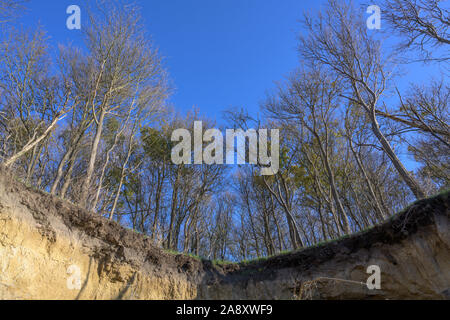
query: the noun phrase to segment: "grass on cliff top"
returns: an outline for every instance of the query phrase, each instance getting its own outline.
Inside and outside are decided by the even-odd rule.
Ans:
[[[190,253],[179,252],[175,250],[169,249],[163,249],[163,251],[169,254],[174,255],[182,255],[193,258],[194,259],[201,261],[206,259],[203,258],[194,254]]]

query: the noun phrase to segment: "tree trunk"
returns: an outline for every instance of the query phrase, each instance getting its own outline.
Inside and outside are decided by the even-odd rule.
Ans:
[[[331,168],[330,161],[329,162],[328,152],[325,151],[323,146],[322,141],[317,133],[313,130],[308,127],[308,128],[318,141],[320,153],[327,172],[328,177],[330,186],[332,192],[332,196],[337,207],[337,209],[343,221],[344,225],[345,232],[350,235],[351,231],[347,214],[346,214],[342,203],[340,199],[336,185],[334,174]]]
[[[103,127],[103,122],[105,118],[106,113],[105,108],[103,108],[100,115],[97,125],[96,133],[91,147],[91,151],[89,163],[87,170],[86,178],[82,188],[81,205],[86,208],[87,206],[88,193],[91,185],[91,182],[95,166],[99,143],[101,138]]]
[[[42,135],[37,138],[34,137],[22,148],[23,149],[5,161],[4,166],[8,167],[12,166],[18,159],[24,155],[38,144],[49,135],[56,126],[59,120],[60,120],[64,117],[60,116],[55,118],[48,128],[46,129]]]
[[[350,136],[348,140],[350,148],[354,156],[358,166],[363,174],[364,178],[364,179],[369,190],[369,192],[375,204],[375,209],[379,219],[382,221],[386,218],[386,215],[381,207],[381,206],[375,193],[371,182],[366,171],[358,153],[356,151],[353,146],[352,139]]]
[[[372,129],[375,135],[381,144],[383,149],[386,153],[390,159],[399,174],[408,186],[417,199],[422,199],[426,197],[426,194],[415,179],[411,175],[404,166],[393,150],[390,144],[381,131],[377,120],[375,115],[375,111],[371,112]]]

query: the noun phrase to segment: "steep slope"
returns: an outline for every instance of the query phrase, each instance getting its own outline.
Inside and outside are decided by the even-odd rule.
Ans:
[[[405,299],[450,299],[450,252],[449,193],[418,202],[389,221],[364,233],[316,247],[247,264],[234,264],[218,267],[209,262],[181,255],[173,255],[153,246],[147,238],[50,195],[27,187],[18,181],[5,169],[0,166],[0,299],[295,299],[302,298],[325,299]],[[365,284],[369,275],[365,272],[370,265],[380,266],[381,274],[381,290],[369,290]]]

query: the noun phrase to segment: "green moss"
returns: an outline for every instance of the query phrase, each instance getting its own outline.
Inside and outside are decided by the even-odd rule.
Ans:
[[[180,252],[170,249],[163,249],[163,251],[169,254],[176,255],[182,254]]]
[[[200,261],[205,260],[201,257],[191,253],[187,253],[179,252],[175,250],[171,249],[163,249],[163,251],[169,254],[177,256],[179,255],[183,255]]]
[[[185,255],[192,258],[200,261],[204,259],[203,258],[197,255],[190,253],[182,253]]]
[[[222,266],[236,264],[236,262],[233,262],[225,260],[213,260],[212,263],[213,265],[218,266]]]
[[[130,230],[137,234],[138,234],[142,236],[147,239],[151,238],[146,234],[142,232],[135,229],[130,228],[127,230]]]

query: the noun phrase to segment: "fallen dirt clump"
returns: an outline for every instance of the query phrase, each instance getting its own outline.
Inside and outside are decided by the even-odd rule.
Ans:
[[[147,236],[126,229],[114,222],[95,215],[67,202],[40,191],[34,190],[17,181],[7,169],[0,166],[0,298],[7,299],[238,299],[353,299],[448,299],[450,295],[450,255],[449,192],[432,198],[419,201],[383,224],[356,235],[314,247],[253,262],[218,266],[210,262],[181,254],[175,255],[156,247]],[[369,290],[366,285],[367,267],[377,265],[381,270],[381,290]],[[78,277],[80,282],[69,282]]]

